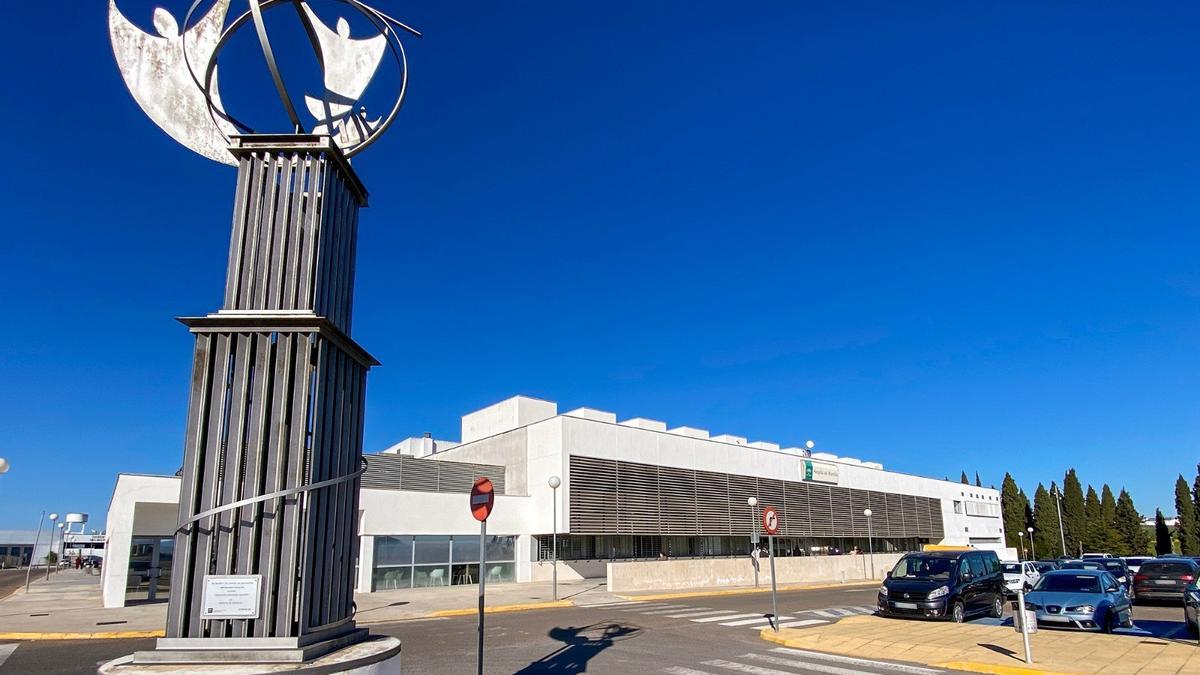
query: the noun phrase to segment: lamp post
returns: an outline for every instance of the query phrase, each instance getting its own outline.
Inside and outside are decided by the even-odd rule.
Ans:
[[[50,571],[50,562],[49,558],[50,554],[53,550],[55,527],[51,527],[50,533],[49,546],[47,550],[46,561],[46,574],[45,578],[48,582]],[[49,518],[53,526],[58,517],[58,513],[50,513]]]
[[[759,580],[758,559],[756,553],[759,539],[758,524],[755,508],[758,502],[756,497],[751,496],[747,499],[747,503],[751,511],[751,518],[754,529],[751,538],[751,550],[752,564],[754,569],[755,587],[759,587]]]
[[[0,474],[7,473],[10,467],[9,462],[4,458],[0,456]]]
[[[37,532],[35,536],[35,543],[33,549],[30,554],[30,559],[27,565],[27,571],[25,587],[26,594],[28,593],[30,581],[30,576],[37,547],[40,542],[40,534],[44,520],[45,520],[46,513],[43,509],[39,518],[39,522]]]
[[[1032,527],[1027,527],[1026,530],[1029,534],[1030,550],[1030,560],[1037,560],[1034,544],[1034,540],[1033,536],[1034,530]]]
[[[875,579],[875,573],[873,555],[873,543],[872,520],[873,511],[869,508],[868,508],[863,511],[864,516],[867,518],[869,554],[870,556],[871,579]]]
[[[65,529],[66,523],[64,522],[60,522],[56,525],[59,530],[59,549],[58,556],[56,560],[56,572],[58,568],[60,568],[65,556],[65,535],[69,530],[69,528]]]
[[[1060,537],[1062,548],[1062,555],[1066,558],[1067,552],[1065,542],[1065,534],[1063,526],[1061,507],[1062,493],[1055,485],[1051,492],[1052,496],[1056,499],[1058,521],[1060,532]]]
[[[549,477],[547,482],[552,491],[552,568],[553,599],[558,601],[557,582],[557,490],[561,483],[560,479],[556,474]]]
[[[1025,532],[1021,531],[1018,531],[1019,543],[1019,554],[1018,558],[1020,559],[1025,557],[1024,540]]]

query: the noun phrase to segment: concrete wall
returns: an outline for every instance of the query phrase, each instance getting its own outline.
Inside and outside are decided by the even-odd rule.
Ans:
[[[723,586],[748,586],[754,584],[754,569],[750,557],[628,562],[608,563],[608,591],[623,592],[670,589],[713,588]],[[871,555],[829,556],[782,557],[775,560],[779,583],[836,582],[859,581],[871,578]],[[874,554],[874,578],[882,579],[903,554]],[[771,584],[770,560],[765,557],[760,559],[759,584]]]
[[[105,608],[124,607],[131,544],[133,536],[171,536],[177,527],[180,479],[172,476],[152,476],[129,474],[120,474],[108,510],[106,526],[105,561],[102,567],[102,597]]]
[[[558,561],[558,577],[560,581],[570,581],[588,579],[604,580],[607,570],[608,562],[600,560],[581,560],[577,561]],[[553,576],[553,564],[548,561],[533,562],[529,581],[550,581]]]

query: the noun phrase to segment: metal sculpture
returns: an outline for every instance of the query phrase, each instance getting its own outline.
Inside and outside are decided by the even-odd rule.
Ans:
[[[157,8],[152,16],[157,37],[140,29],[117,9],[116,0],[110,0],[109,27],[114,54],[128,89],[144,112],[173,139],[202,156],[236,167],[237,162],[227,150],[236,134],[283,133],[329,135],[347,157],[352,157],[376,141],[395,120],[406,96],[408,71],[406,54],[398,30],[420,37],[419,31],[358,0],[334,0],[364,17],[378,32],[367,38],[352,38],[348,21],[340,16],[332,30],[304,0],[248,0],[248,9],[225,24],[231,0],[216,0],[206,13],[199,12],[205,0],[194,0],[181,25],[166,9]],[[252,24],[268,70],[287,117],[287,129],[257,129],[233,115],[222,102],[216,68],[223,49],[240,30]],[[324,89],[319,96],[306,94],[303,100],[311,119],[306,125],[292,100],[266,28],[263,12],[280,7],[294,8],[323,73]],[[399,73],[399,85],[389,112],[372,120],[360,101],[388,52],[394,57]]]
[[[378,32],[365,38],[352,38],[349,22],[340,17],[331,29],[304,0],[248,0],[249,8],[226,23],[230,0],[195,0],[180,24],[163,8],[153,11],[154,36],[132,24],[110,0],[109,24],[115,59],[136,102],[170,137],[206,158],[238,167],[224,304],[215,314],[180,319],[196,337],[166,631],[155,650],[134,654],[133,664],[240,662],[303,662],[365,638],[366,630],[355,627],[353,595],[358,545],[358,508],[366,373],[377,362],[350,337],[359,209],[367,204],[367,191],[347,160],[376,141],[395,119],[405,96],[408,69],[397,30],[419,33],[357,0],[332,0],[361,14]],[[232,114],[218,87],[217,61],[233,35],[251,24],[288,122],[283,130],[252,129]],[[323,73],[318,92],[303,97],[310,120],[303,121],[290,95],[263,20],[264,10],[294,8]],[[400,71],[397,95],[389,112],[372,119],[360,104],[385,54],[392,53]],[[208,592],[211,581],[242,589],[253,603],[234,615],[214,611]]]

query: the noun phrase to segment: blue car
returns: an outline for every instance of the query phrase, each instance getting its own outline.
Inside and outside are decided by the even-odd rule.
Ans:
[[[1107,570],[1065,569],[1045,573],[1026,596],[1026,608],[1036,611],[1038,626],[1109,632],[1119,627],[1132,627],[1132,604],[1121,585]]]

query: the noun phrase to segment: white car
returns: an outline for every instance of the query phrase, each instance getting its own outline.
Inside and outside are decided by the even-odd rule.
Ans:
[[[1090,552],[1088,553],[1082,553],[1081,559],[1085,560],[1096,559],[1106,559],[1115,557],[1112,554],[1099,552]]]
[[[1016,595],[1019,589],[1023,587],[1028,592],[1042,576],[1034,562],[1025,562],[1002,562],[1002,569],[1004,580],[1005,592],[1010,595]]]
[[[1155,558],[1150,557],[1140,556],[1133,557],[1124,557],[1123,559],[1132,574],[1136,575],[1138,572],[1142,563]]]

